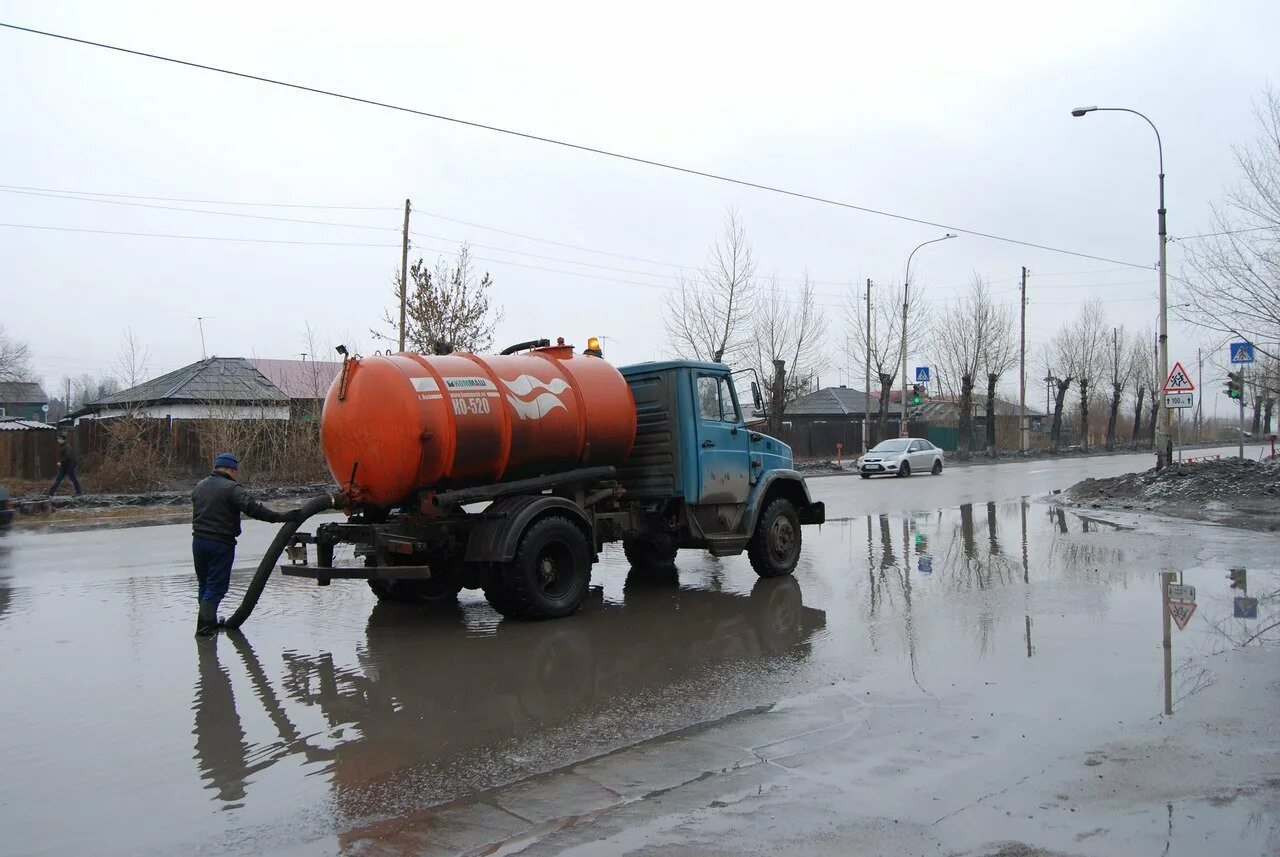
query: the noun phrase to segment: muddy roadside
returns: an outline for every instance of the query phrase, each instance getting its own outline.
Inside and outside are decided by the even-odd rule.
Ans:
[[[170,490],[128,494],[123,493],[52,496],[30,495],[14,498],[13,505],[18,514],[13,525],[15,529],[29,532],[74,532],[125,527],[152,526],[180,523],[191,519],[191,491]],[[322,493],[336,491],[336,486],[328,484],[259,487],[247,486],[254,497],[269,506],[283,510],[295,507],[304,500]]]
[[[1171,464],[1162,471],[1151,470],[1102,479],[1090,478],[1076,484],[1053,499],[1069,507],[1146,512],[1163,516],[1216,523],[1232,527],[1264,532],[1280,532],[1280,459],[1258,461],[1233,459]]]

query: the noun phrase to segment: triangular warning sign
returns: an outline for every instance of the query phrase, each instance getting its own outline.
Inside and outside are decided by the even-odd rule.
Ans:
[[[1188,374],[1180,362],[1175,362],[1173,369],[1171,370],[1163,388],[1163,392],[1191,392],[1195,390],[1195,386],[1192,382]]]
[[[1184,630],[1196,609],[1196,602],[1176,601],[1170,601],[1169,606],[1170,614],[1180,630]]]

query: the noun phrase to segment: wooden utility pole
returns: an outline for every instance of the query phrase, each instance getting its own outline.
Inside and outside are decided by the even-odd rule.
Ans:
[[[410,199],[405,200],[402,240],[402,258],[400,284],[400,293],[398,350],[401,352],[405,351],[406,303],[407,299],[407,263],[409,243],[409,222],[411,207]]]
[[[864,366],[864,410],[862,424],[862,452],[865,453],[869,447],[870,375],[871,325],[871,291],[872,281],[868,277],[866,295],[866,316]]]
[[[1203,421],[1202,408],[1204,392],[1202,370],[1202,349],[1197,348],[1197,362],[1198,372],[1197,385],[1198,389],[1196,407],[1196,438],[1197,442],[1203,442]]]
[[[1026,412],[1026,319],[1026,285],[1028,269],[1022,265],[1021,274],[1020,301],[1021,312],[1020,333],[1020,401],[1019,405],[1020,421],[1020,450],[1026,452],[1029,447],[1029,429]]]

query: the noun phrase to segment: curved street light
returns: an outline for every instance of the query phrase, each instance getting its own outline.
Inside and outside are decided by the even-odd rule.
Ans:
[[[904,296],[902,318],[903,331],[902,336],[902,351],[901,358],[902,388],[899,437],[908,437],[907,384],[908,330],[908,319],[910,268],[912,260],[916,252],[923,247],[927,245],[958,237],[954,234],[948,233],[941,237],[929,240],[921,243],[912,250],[908,257],[904,274]]]
[[[1159,297],[1159,323],[1158,346],[1159,381],[1162,385],[1168,376],[1167,273],[1167,240],[1162,141],[1157,127],[1147,116],[1138,111],[1126,108],[1087,106],[1074,108],[1071,112],[1072,117],[1082,117],[1091,112],[1123,112],[1135,115],[1146,121],[1155,133],[1157,142],[1159,171],[1158,180]],[[1158,402],[1156,433],[1157,470],[1162,469],[1171,459],[1171,440],[1169,412],[1160,396]]]

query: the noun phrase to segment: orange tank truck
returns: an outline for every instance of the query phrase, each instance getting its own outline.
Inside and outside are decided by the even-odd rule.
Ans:
[[[498,483],[594,465],[619,465],[628,457],[636,436],[636,410],[629,387],[618,370],[600,357],[575,354],[571,346],[559,345],[533,349],[523,354],[482,356],[460,353],[434,357],[405,353],[351,359],[328,391],[321,424],[322,447],[333,476],[354,505],[394,506],[421,489],[445,490]]]
[[[398,353],[355,358],[339,345],[344,364],[326,399],[320,427],[324,456],[345,501],[346,519],[319,522],[313,534],[283,528],[263,561],[269,569],[287,548],[282,573],[327,585],[338,579],[365,580],[379,600],[422,605],[455,599],[462,589],[481,589],[491,607],[508,619],[550,619],[568,616],[580,608],[605,545],[620,543],[625,560],[637,574],[671,575],[680,550],[702,550],[722,558],[747,553],[751,567],[761,578],[790,575],[802,554],[802,526],[825,521],[824,503],[813,500],[786,444],[761,432],[764,404],[753,370],[735,372],[720,361],[670,360],[615,366],[604,360],[598,339],[590,337],[584,350],[542,339],[515,344],[499,355]],[[255,591],[266,582],[260,568]]]

